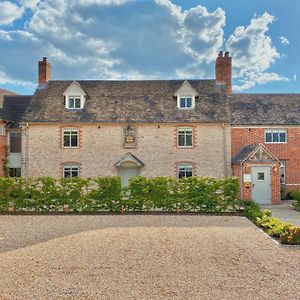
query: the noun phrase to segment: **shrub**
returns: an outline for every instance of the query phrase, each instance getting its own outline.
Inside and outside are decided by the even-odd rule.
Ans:
[[[299,211],[300,209],[300,190],[294,190],[290,192],[290,196],[296,201],[293,201],[293,206],[295,206]]]
[[[281,234],[280,238],[281,242],[281,243],[285,244],[296,245],[300,245],[300,227],[291,226],[288,230]]]
[[[266,213],[266,211],[263,211],[263,215],[261,219],[259,216],[256,220],[256,224],[264,229],[268,235],[279,238],[281,234],[282,234],[288,230],[292,225],[292,224],[285,222],[282,221],[276,218],[271,217],[271,213]]]

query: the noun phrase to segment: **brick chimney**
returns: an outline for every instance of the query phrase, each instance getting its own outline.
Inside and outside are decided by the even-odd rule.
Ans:
[[[38,62],[38,75],[39,85],[43,85],[44,84],[51,79],[51,66],[49,62],[47,61],[47,57],[43,57],[43,60]]]
[[[216,81],[217,85],[223,85],[226,87],[225,92],[227,94],[231,94],[232,92],[232,59],[230,56],[229,52],[225,52],[224,56],[222,51],[220,51],[216,60],[215,70],[216,76]]]

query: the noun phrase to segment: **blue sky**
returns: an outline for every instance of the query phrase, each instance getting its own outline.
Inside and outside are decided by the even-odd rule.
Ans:
[[[26,94],[34,93],[37,81],[37,63],[43,56],[47,56],[52,66],[52,79],[139,79],[214,78],[214,61],[219,50],[230,51],[233,57],[234,91],[250,93],[300,93],[300,41],[299,37],[300,21],[300,0],[206,0],[143,0],[50,0],[46,1],[32,0],[5,1],[0,1],[0,87]]]

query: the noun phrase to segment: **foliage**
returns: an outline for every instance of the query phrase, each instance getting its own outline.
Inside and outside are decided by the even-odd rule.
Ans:
[[[96,179],[70,178],[56,179],[48,177],[43,177],[35,179],[13,178],[0,178],[0,211],[7,211],[9,207],[13,207],[18,211],[62,211],[67,206],[69,211],[74,212],[92,212],[107,211],[120,212],[121,210],[132,211],[145,211],[158,209],[164,211],[174,212],[178,210],[188,212],[192,211],[199,212],[215,212],[234,211],[239,207],[236,197],[238,190],[238,180],[234,177],[219,179],[208,177],[195,177],[183,178],[179,180],[169,177],[156,177],[152,178],[138,177],[132,177],[128,189],[122,190],[120,177],[113,176],[109,177],[101,177]]]
[[[140,210],[160,209],[164,211],[176,211],[178,210],[188,212],[192,211],[201,212],[221,212],[233,210],[235,211],[238,207],[238,202],[236,198],[238,190],[238,182],[237,178],[233,177],[222,179],[218,179],[210,177],[189,177],[178,180],[174,178],[166,177],[161,177],[147,178],[138,176],[131,179],[129,185],[129,196],[124,203],[126,210]]]
[[[300,190],[294,190],[290,192],[290,196],[296,201],[292,201],[294,202],[292,203],[295,208],[296,206],[296,209],[300,210]]]
[[[265,232],[269,235],[280,239],[282,243],[290,244],[292,243],[296,244],[300,244],[300,228],[291,230],[291,228],[295,228],[290,223],[284,222],[276,218],[272,217],[270,210],[261,210],[258,204],[252,201],[244,201],[244,212],[246,217],[247,217],[254,223],[258,226],[264,229]]]
[[[280,238],[281,242],[281,243],[285,244],[294,245],[300,245],[300,227],[291,226],[288,230],[281,234]]]

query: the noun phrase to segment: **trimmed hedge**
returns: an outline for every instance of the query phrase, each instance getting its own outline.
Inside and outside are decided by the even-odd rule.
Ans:
[[[272,217],[270,210],[261,210],[258,204],[252,201],[244,201],[244,210],[245,216],[249,218],[253,223],[260,227],[269,235],[273,237],[279,238],[282,244],[300,245],[300,227],[296,227],[289,223],[280,220],[276,218]]]
[[[129,186],[123,191],[121,185],[121,178],[116,176],[102,177],[95,179],[85,179],[77,177],[65,179],[55,179],[48,177],[26,180],[23,178],[0,178],[0,211],[6,211],[12,207],[17,211],[62,211],[67,206],[68,210],[75,212],[90,212],[111,211],[115,212],[128,211],[146,211],[159,209],[160,210],[174,212],[179,210],[186,212],[215,212],[236,211],[239,207],[239,203],[236,197],[239,185],[237,178],[233,177],[218,179],[210,177],[195,177],[183,178],[179,180],[169,177],[156,177],[152,178],[138,177],[133,177],[130,181]]]

